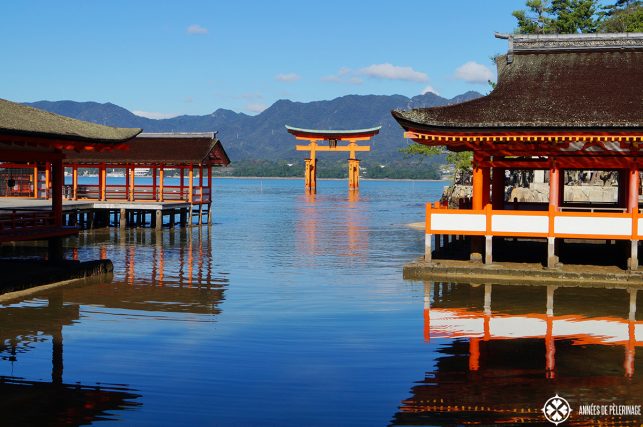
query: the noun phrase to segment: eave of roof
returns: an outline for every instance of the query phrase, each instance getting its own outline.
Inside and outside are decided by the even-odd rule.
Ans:
[[[332,139],[348,139],[358,137],[371,137],[378,134],[381,128],[381,126],[371,128],[351,130],[329,130],[307,129],[298,128],[287,125],[285,126],[287,131],[292,134],[299,137],[309,138]]]
[[[204,133],[142,133],[128,143],[128,149],[116,152],[82,152],[78,153],[72,152],[67,153],[66,164],[90,164],[105,163],[109,164],[168,165],[206,165],[225,166],[229,164],[230,160],[221,143],[216,137],[216,132],[206,132]]]
[[[74,119],[6,100],[0,98],[0,135],[7,137],[38,139],[45,144],[50,140],[63,140],[75,143],[94,144],[118,144],[128,141],[143,131],[138,128],[116,128]]]
[[[498,58],[498,83],[495,89],[487,96],[459,104],[441,107],[392,112],[394,118],[408,131],[427,132],[437,134],[458,133],[528,133],[536,131],[567,133],[580,131],[600,134],[625,133],[640,134],[643,130],[643,34],[633,34],[529,36],[516,35],[510,37],[510,48],[508,54]]]

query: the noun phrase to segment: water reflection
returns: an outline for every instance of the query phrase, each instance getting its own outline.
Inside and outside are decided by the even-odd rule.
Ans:
[[[72,325],[80,319],[80,307],[76,304],[65,304],[61,290],[49,294],[46,300],[34,300],[28,304],[4,306],[0,312],[0,353],[3,363],[10,363],[12,368],[30,351],[49,344],[51,348],[51,381],[32,381],[13,376],[0,376],[0,410],[7,425],[73,425],[86,424],[96,420],[112,419],[111,412],[135,407],[141,405],[136,401],[140,396],[123,386],[101,385],[66,384],[63,380],[64,366],[63,327]]]
[[[393,420],[394,425],[424,424],[449,425],[475,422],[486,424],[529,422],[540,423],[545,421],[540,410],[546,400],[557,393],[567,399],[575,409],[582,404],[642,404],[643,388],[643,354],[636,348],[643,346],[643,316],[636,310],[643,291],[599,287],[586,288],[551,286],[476,285],[426,282],[425,287],[424,320],[424,340],[439,345],[436,367],[411,388],[412,396],[403,402]],[[637,417],[601,417],[600,421],[627,425],[640,423]],[[597,421],[575,412],[566,423],[580,425]]]
[[[311,193],[300,195],[297,210],[297,221],[295,225],[296,241],[298,252],[306,255],[311,264],[316,256],[332,254],[341,257],[353,257],[362,261],[366,258],[368,250],[368,229],[367,224],[368,214],[364,205],[360,203],[360,191],[352,190],[340,200],[336,200],[336,196],[322,196]]]
[[[90,354],[101,358],[106,357],[100,343],[103,333],[125,325],[126,337],[132,334],[138,337],[126,351],[164,342],[162,336],[146,337],[146,331],[160,320],[205,324],[213,322],[220,313],[228,278],[226,273],[218,271],[213,261],[211,231],[210,226],[159,231],[151,230],[99,230],[80,235],[77,246],[69,248],[68,257],[81,260],[101,258],[113,259],[115,268],[113,279],[78,284],[43,293],[38,297],[5,305],[0,311],[0,357],[10,375],[0,376],[0,396],[5,398],[0,405],[11,418],[12,425],[78,425],[106,419],[120,420],[119,411],[141,407],[140,397],[126,385],[95,384],[106,376],[113,382],[121,382],[119,371],[127,371],[128,367],[104,361],[110,367],[87,379],[82,373],[82,358]],[[75,343],[74,351],[67,349],[68,369],[73,373],[64,375],[63,336]],[[43,362],[51,367],[51,381],[43,381],[39,374],[44,369]],[[109,358],[119,359],[118,345],[112,343]],[[13,375],[14,370],[27,373],[27,379]],[[69,378],[79,378],[79,368],[82,382],[69,384]],[[47,350],[52,355],[44,359],[37,357]],[[189,334],[185,334],[184,345],[191,345]]]
[[[65,291],[65,299],[82,304],[99,305],[107,307],[158,312],[185,312],[197,314],[220,314],[219,306],[224,299],[224,291],[229,281],[228,273],[215,271],[212,251],[211,228],[207,226],[184,229],[168,230],[160,232],[152,230],[129,230],[120,232],[109,230],[102,233],[88,234],[83,237],[92,243],[79,241],[80,247],[97,248],[99,257],[112,259],[115,266],[113,283],[95,286],[90,293],[83,289],[69,289]],[[90,253],[87,257],[96,256]]]

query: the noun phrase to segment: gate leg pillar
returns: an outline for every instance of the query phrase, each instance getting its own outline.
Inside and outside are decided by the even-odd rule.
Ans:
[[[359,189],[359,166],[360,160],[356,159],[349,159],[348,164],[348,170],[349,190],[355,190]]]

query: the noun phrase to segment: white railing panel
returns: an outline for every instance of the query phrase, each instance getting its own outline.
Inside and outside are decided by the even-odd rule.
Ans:
[[[627,236],[631,235],[632,219],[628,217],[620,218],[605,217],[569,216],[557,216],[554,220],[554,234],[588,236]]]
[[[548,216],[537,215],[492,215],[491,227],[493,232],[501,232],[506,233],[510,232],[523,233],[533,233],[544,234],[548,233],[549,221]]]
[[[486,218],[484,214],[475,214],[453,213],[446,214],[436,213],[431,213],[431,223],[430,221],[431,232],[450,231],[463,231],[484,232],[486,229]]]

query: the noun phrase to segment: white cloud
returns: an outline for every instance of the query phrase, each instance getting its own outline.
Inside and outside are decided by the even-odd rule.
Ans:
[[[322,77],[320,80],[326,82],[341,83],[352,84],[357,85],[363,83],[362,79],[354,75],[353,71],[349,68],[345,67],[341,67],[337,74]]]
[[[425,87],[421,93],[423,95],[428,93],[432,93],[439,96],[439,94],[433,87],[429,85],[430,86]]]
[[[267,107],[268,106],[262,103],[248,103],[250,104],[246,104],[245,109],[250,112],[255,113],[260,113],[266,109]]]
[[[378,79],[399,80],[417,82],[426,82],[429,80],[427,74],[417,71],[410,67],[402,66],[396,66],[389,63],[385,63],[383,64],[374,64],[359,70],[359,74]]]
[[[469,83],[482,84],[487,83],[488,80],[492,80],[494,77],[494,73],[487,67],[474,61],[470,61],[457,68],[454,75],[456,79],[463,80]]]
[[[301,79],[301,78],[298,74],[294,73],[287,73],[283,74],[279,74],[274,78],[277,80],[283,82],[293,82]]]
[[[258,100],[263,98],[263,96],[261,93],[257,92],[252,92],[250,93],[244,93],[239,96],[239,98],[250,101],[254,100]]]
[[[197,24],[193,24],[189,26],[188,26],[186,30],[187,34],[200,35],[204,35],[208,33],[208,29]]]
[[[136,110],[137,111],[132,111],[132,113],[138,116],[147,118],[152,119],[167,119],[179,116],[179,114],[175,113],[148,112],[144,111]]]

